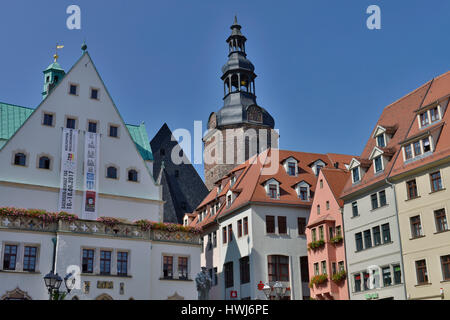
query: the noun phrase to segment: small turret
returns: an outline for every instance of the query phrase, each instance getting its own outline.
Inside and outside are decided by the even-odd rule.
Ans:
[[[61,81],[65,74],[65,72],[61,67],[57,61],[58,57],[59,57],[56,52],[53,57],[55,61],[51,64],[43,71],[44,75],[44,89],[42,93],[43,99],[45,99],[52,89]],[[61,48],[62,46],[57,45],[57,49]]]

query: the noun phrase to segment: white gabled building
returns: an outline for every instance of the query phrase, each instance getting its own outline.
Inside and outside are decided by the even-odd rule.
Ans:
[[[200,247],[197,233],[184,230],[174,231],[143,230],[133,222],[139,220],[162,221],[163,207],[161,188],[152,175],[153,157],[144,125],[126,125],[98,73],[85,46],[83,55],[66,74],[56,61],[44,71],[44,99],[35,110],[0,102],[0,298],[14,298],[49,299],[42,278],[52,269],[53,259],[56,264],[56,271],[63,277],[71,264],[81,269],[81,289],[72,291],[71,296],[80,299],[110,298],[115,299],[161,299],[174,298],[197,299],[197,293],[193,279],[200,268]],[[74,173],[73,197],[70,198],[71,189],[61,197],[60,190],[72,182],[61,178],[62,169],[66,169],[67,159],[63,158],[63,139],[76,136],[79,143],[69,139],[75,147],[68,157],[75,160],[75,167],[70,172]],[[45,221],[42,214],[32,214],[26,209],[37,209],[49,212],[66,211],[80,217],[68,224],[63,220]],[[85,146],[86,136],[96,137],[98,144]],[[96,217],[111,217],[114,225],[96,221]],[[56,256],[54,260],[52,239],[56,239]],[[98,159],[97,170],[90,168],[95,168],[95,154]],[[15,211],[5,207],[23,209]],[[83,210],[92,215],[83,215]]]

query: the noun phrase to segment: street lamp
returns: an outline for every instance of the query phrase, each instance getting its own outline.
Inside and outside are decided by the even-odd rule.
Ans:
[[[277,281],[271,286],[266,283],[263,288],[263,290],[268,300],[269,298],[270,300],[270,295],[273,289],[274,292],[275,290],[275,293],[277,300],[281,300],[281,297],[285,296],[286,288],[281,282]]]
[[[44,281],[46,286],[49,293],[49,300],[54,300],[52,299],[58,300],[60,296],[60,292],[59,289],[63,280],[58,274],[57,272],[56,275],[52,269],[46,276],[45,274]],[[73,279],[70,279],[72,275],[72,273],[70,273],[65,276],[64,281],[65,286],[67,291],[66,293],[62,293],[64,296],[68,294],[69,294],[72,289]]]

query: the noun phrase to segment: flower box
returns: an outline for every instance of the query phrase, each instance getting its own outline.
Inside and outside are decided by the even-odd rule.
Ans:
[[[346,272],[347,271],[343,270],[336,273],[337,274],[332,275],[331,279],[336,283],[338,283],[345,279],[346,277]]]
[[[309,243],[308,244],[308,250],[315,250],[319,248],[324,246],[325,245],[325,241],[321,239],[322,240],[313,241]]]
[[[326,274],[320,274],[322,275],[317,275],[312,278],[311,279],[309,285],[310,288],[314,287],[313,286],[313,285],[317,285],[315,286],[325,283],[327,280],[328,282],[328,275]]]
[[[331,237],[330,242],[336,245],[337,244],[341,243],[343,239],[343,237],[341,236],[336,236],[332,238]]]

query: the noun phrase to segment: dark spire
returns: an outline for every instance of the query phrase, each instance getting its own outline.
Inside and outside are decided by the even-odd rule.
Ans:
[[[260,124],[274,128],[274,123],[273,118],[263,109],[257,106],[255,90],[255,79],[257,76],[254,72],[254,66],[247,56],[245,48],[246,38],[241,32],[241,25],[239,25],[235,16],[233,25],[231,25],[231,34],[226,41],[229,46],[228,62],[222,68],[222,79],[224,83],[224,105],[217,114],[217,126],[242,123],[251,121],[248,116],[249,107],[260,110],[261,118]]]

